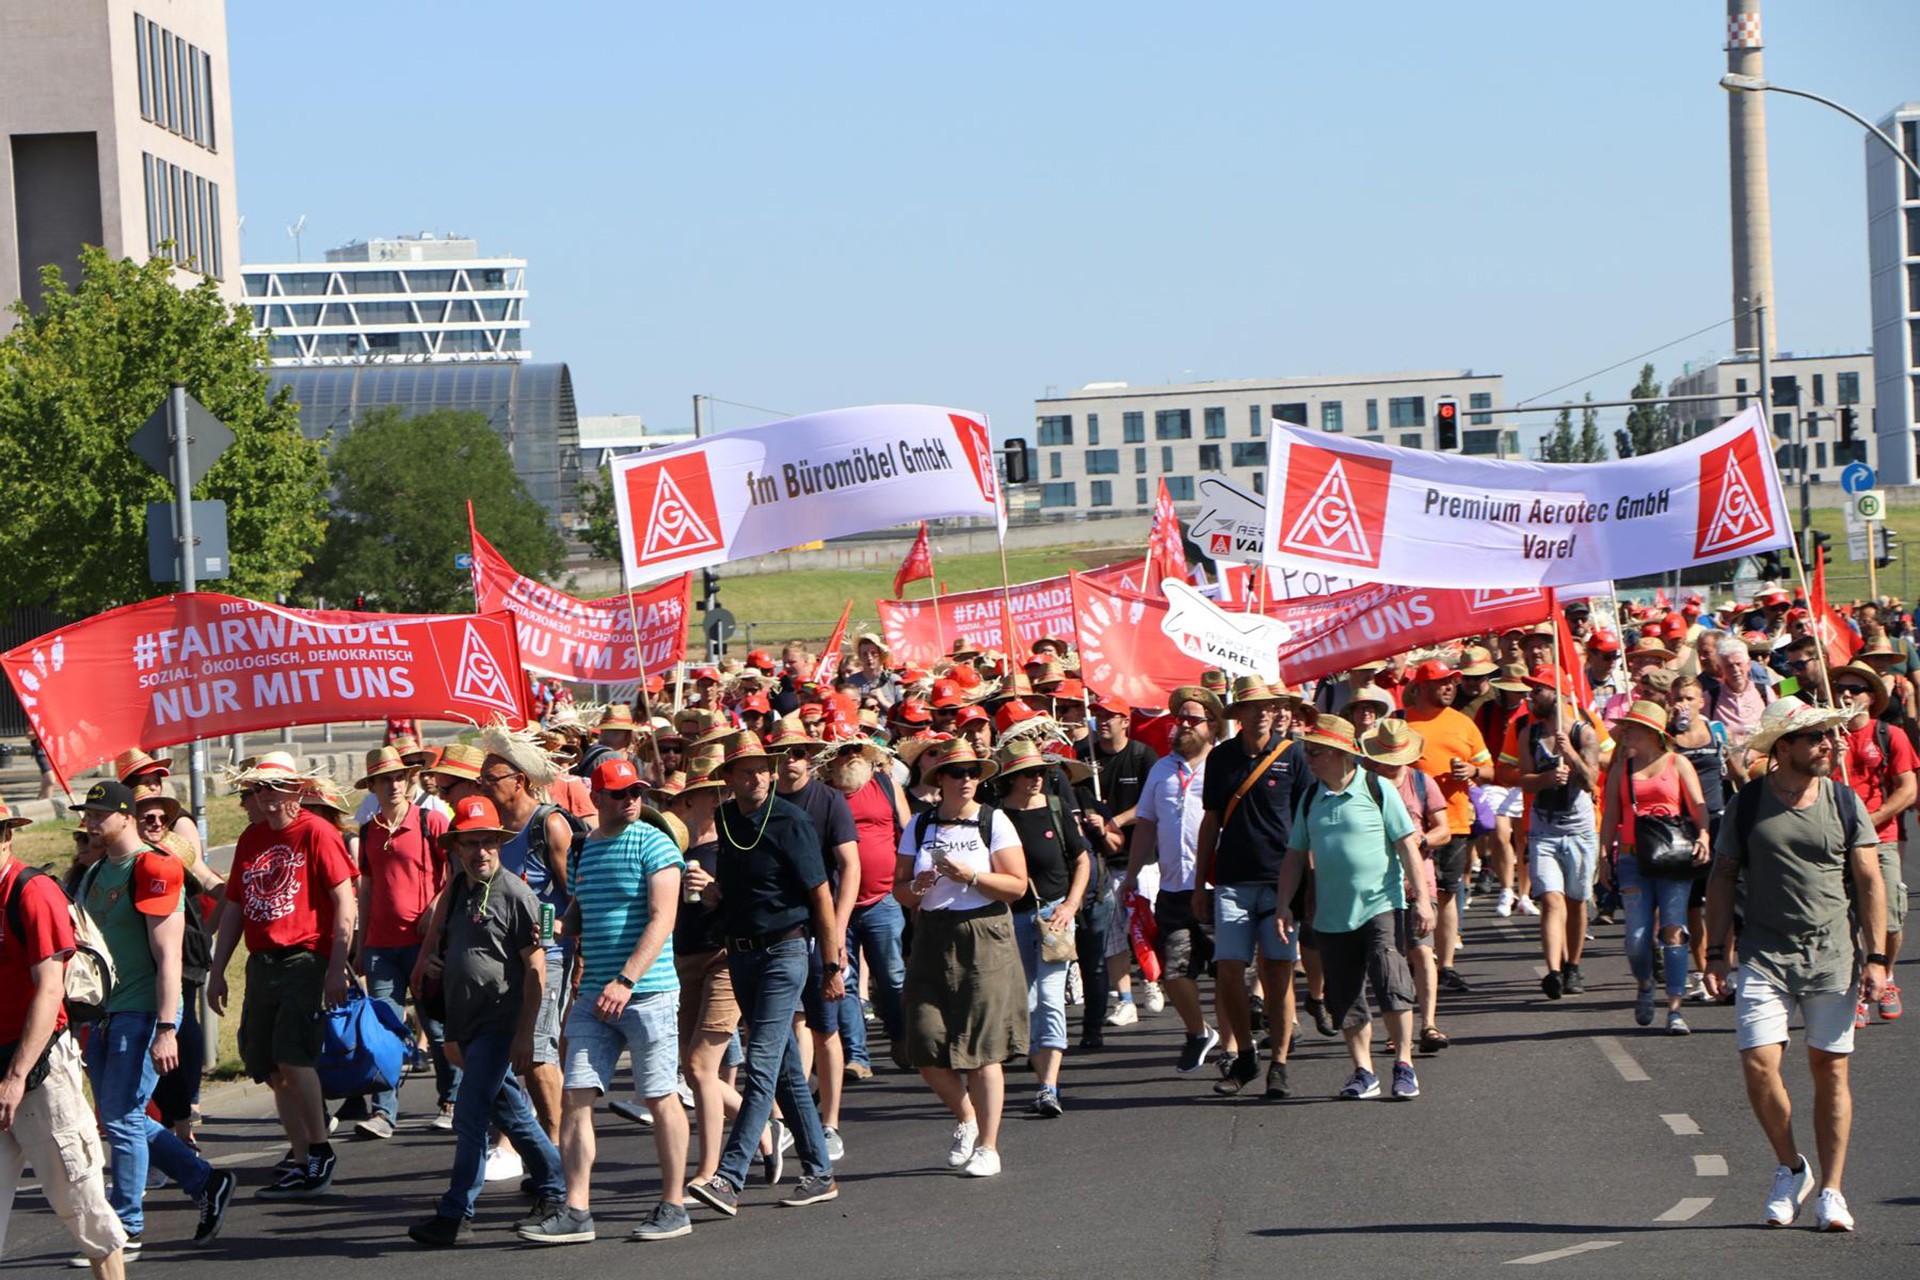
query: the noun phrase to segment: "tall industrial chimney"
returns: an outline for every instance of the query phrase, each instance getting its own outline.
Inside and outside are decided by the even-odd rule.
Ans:
[[[1736,350],[1757,355],[1763,344],[1769,357],[1777,352],[1773,279],[1764,96],[1761,92],[1731,92],[1726,95],[1729,111],[1729,141],[1733,299]],[[1741,75],[1764,78],[1760,0],[1728,0],[1727,71]],[[1750,309],[1762,302],[1766,305],[1764,333]]]

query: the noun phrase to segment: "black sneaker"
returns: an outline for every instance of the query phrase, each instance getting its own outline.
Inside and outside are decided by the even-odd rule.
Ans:
[[[1250,996],[1249,1005],[1251,1030],[1257,1032],[1261,1031],[1265,1028],[1266,1022],[1264,999],[1259,995]]]
[[[237,1184],[237,1177],[228,1170],[215,1170],[199,1198],[200,1217],[193,1239],[195,1246],[203,1246],[212,1242],[220,1232]]]
[[[1265,1098],[1271,1100],[1285,1099],[1291,1095],[1287,1064],[1279,1061],[1274,1061],[1268,1067],[1265,1086]]]
[[[1559,971],[1551,970],[1541,978],[1540,985],[1546,997],[1550,1000],[1557,1000],[1562,997],[1564,982],[1562,975]]]
[[[407,1233],[410,1239],[423,1246],[441,1248],[454,1246],[467,1241],[471,1235],[470,1223],[464,1218],[449,1218],[436,1214],[409,1227]]]
[[[1218,1031],[1211,1027],[1206,1027],[1203,1032],[1186,1038],[1176,1069],[1179,1074],[1192,1074],[1198,1072],[1204,1065],[1210,1053],[1218,1046],[1220,1039]]]
[[[541,1244],[572,1244],[593,1242],[596,1238],[595,1226],[590,1212],[563,1207],[540,1222],[530,1226],[523,1224],[516,1227],[516,1235],[524,1241]]]
[[[261,1188],[256,1194],[257,1198],[268,1200],[291,1200],[315,1198],[325,1193],[331,1186],[335,1165],[335,1157],[311,1155],[302,1169],[288,1171],[275,1182]]]
[[[739,1194],[722,1175],[716,1174],[705,1181],[690,1183],[687,1188],[688,1193],[709,1207],[729,1218],[737,1215]]]
[[[1563,988],[1566,995],[1578,995],[1585,994],[1586,990],[1583,975],[1578,964],[1567,964],[1563,970]]]
[[[788,1207],[803,1207],[837,1198],[840,1191],[831,1173],[803,1176],[792,1195],[782,1198],[778,1203]]]
[[[1079,1050],[1084,1052],[1105,1050],[1104,1035],[1098,1031],[1088,1031],[1082,1035],[1078,1043]]]
[[[1469,993],[1472,989],[1454,967],[1444,967],[1439,970],[1438,981],[1437,985],[1439,990],[1451,993]]]
[[[672,1204],[662,1201],[656,1205],[654,1209],[630,1234],[629,1239],[644,1241],[658,1241],[692,1235],[692,1226],[689,1214],[684,1204]]]
[[[272,1177],[277,1180],[282,1174],[305,1169],[305,1159],[296,1156],[291,1148],[286,1155],[272,1166],[269,1171]]]
[[[1236,1095],[1261,1074],[1258,1057],[1255,1053],[1241,1053],[1234,1058],[1229,1072],[1214,1088],[1215,1093],[1222,1096]]]
[[[534,1228],[556,1213],[565,1211],[566,1207],[564,1199],[548,1199],[543,1197],[536,1199],[527,1215],[515,1222],[514,1229],[517,1231],[523,1228]]]
[[[1305,1000],[1305,1009],[1319,1034],[1324,1037],[1333,1037],[1339,1032],[1323,999],[1308,997]]]

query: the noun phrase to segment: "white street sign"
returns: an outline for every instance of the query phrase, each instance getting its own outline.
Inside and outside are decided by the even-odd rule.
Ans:
[[[1862,520],[1879,520],[1884,518],[1885,502],[1883,491],[1869,490],[1855,495],[1855,509]]]

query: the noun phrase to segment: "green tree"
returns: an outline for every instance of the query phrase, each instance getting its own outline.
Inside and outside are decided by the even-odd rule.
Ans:
[[[1554,427],[1550,435],[1541,441],[1541,461],[1554,463],[1565,463],[1574,461],[1575,443],[1570,409],[1562,409],[1556,417]]]
[[[1597,410],[1591,407],[1583,407],[1581,413],[1581,427],[1578,440],[1574,448],[1574,460],[1582,462],[1594,462],[1608,460],[1610,452],[1600,433]],[[1592,396],[1589,391],[1584,398],[1591,402]]]
[[[579,487],[579,509],[585,525],[579,532],[580,538],[597,558],[619,561],[622,553],[616,506],[610,476],[604,467],[599,474],[590,477],[583,474]]]
[[[406,418],[396,407],[383,407],[370,412],[332,447],[335,513],[304,585],[309,593],[341,608],[360,594],[381,611],[442,613],[470,611],[474,603],[468,576],[454,568],[454,557],[469,550],[467,503],[471,500],[478,529],[501,554],[528,576],[550,577],[559,571],[565,548],[544,507],[532,498],[516,473],[506,445],[480,412],[441,409]]]
[[[230,574],[208,588],[265,600],[291,590],[320,543],[325,523],[325,463],[322,447],[301,435],[296,407],[285,390],[271,395],[264,367],[268,352],[244,308],[227,305],[210,279],[182,291],[163,257],[139,265],[90,246],[82,252],[79,285],[71,288],[56,268],[43,270],[40,305],[14,304],[19,326],[0,341],[0,510],[0,606],[41,605],[80,615],[151,597],[163,588],[149,580],[145,528],[146,503],[173,499],[172,484],[127,449],[128,440],[163,401],[175,379],[233,431],[236,440],[193,492],[196,498],[227,503]]]
[[[1642,456],[1669,447],[1675,443],[1669,416],[1658,406],[1649,404],[1636,406],[1629,410],[1625,425],[1635,456]],[[1629,394],[1633,399],[1646,399],[1660,395],[1662,389],[1656,380],[1653,363],[1645,363],[1637,382]]]

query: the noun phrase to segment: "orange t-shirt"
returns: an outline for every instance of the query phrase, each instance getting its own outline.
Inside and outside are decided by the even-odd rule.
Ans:
[[[1404,714],[1407,722],[1422,735],[1426,747],[1418,765],[1438,782],[1447,800],[1450,831],[1457,837],[1471,833],[1474,816],[1469,790],[1472,784],[1452,778],[1452,762],[1456,757],[1476,766],[1488,764],[1492,758],[1481,732],[1471,718],[1449,706],[1431,712],[1409,709]]]

